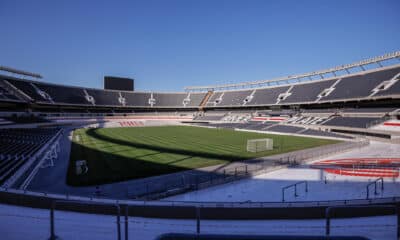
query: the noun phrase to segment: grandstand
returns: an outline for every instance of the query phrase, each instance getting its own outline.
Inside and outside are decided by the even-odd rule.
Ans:
[[[261,220],[274,219],[297,220],[329,218],[329,209],[352,207],[361,209],[342,213],[347,218],[372,217],[394,215],[400,205],[398,182],[398,161],[394,156],[399,154],[400,132],[400,63],[400,51],[358,62],[315,72],[274,79],[221,85],[187,87],[183,92],[140,92],[96,89],[79,86],[58,85],[42,81],[42,75],[1,66],[0,86],[0,203],[52,210],[52,227],[55,209],[69,210],[86,217],[85,213],[118,216],[117,231],[121,237],[120,217],[170,220],[174,223],[196,219],[197,223],[213,220]],[[249,139],[266,138],[275,139],[272,151],[253,154],[246,152],[244,143]],[[374,164],[369,161],[361,160],[353,155],[369,158],[377,152],[384,153],[387,148],[387,158],[378,158]],[[325,160],[331,156],[340,159],[352,159],[343,170],[339,160],[328,167]],[[252,189],[261,200],[248,199],[245,193]],[[259,194],[261,187],[267,185],[271,194]],[[209,194],[215,195],[215,202],[203,200]],[[238,186],[235,194],[225,190],[231,186]],[[304,183],[311,191],[300,192]],[[376,179],[359,179],[363,174]],[[130,222],[125,220],[126,237]],[[246,181],[255,181],[252,188]],[[375,193],[370,195],[370,189],[374,187]],[[295,194],[284,194],[293,190]],[[51,237],[55,237],[53,227]]]

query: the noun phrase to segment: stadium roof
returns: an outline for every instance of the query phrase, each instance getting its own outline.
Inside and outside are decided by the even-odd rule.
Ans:
[[[40,74],[34,73],[29,72],[25,71],[12,68],[3,66],[0,66],[0,71],[8,72],[10,73],[17,74],[25,76],[34,77],[32,78],[37,78],[41,79],[43,77]]]
[[[296,75],[277,78],[268,80],[264,80],[244,82],[231,84],[214,85],[202,86],[195,86],[185,87],[185,91],[197,91],[220,90],[240,89],[251,88],[255,88],[265,86],[285,84],[289,83],[290,80],[295,81],[305,81],[303,78],[307,79],[306,81],[312,81],[314,76],[320,80],[325,78],[324,74],[331,74],[334,76],[344,75],[339,73],[341,71],[345,71],[345,75],[350,73],[349,69],[358,68],[360,72],[367,70],[363,67],[366,65],[373,64],[377,64],[378,68],[383,67],[381,62],[396,58],[400,60],[400,51],[394,52],[372,58],[349,64],[339,66],[323,70],[302,74]]]

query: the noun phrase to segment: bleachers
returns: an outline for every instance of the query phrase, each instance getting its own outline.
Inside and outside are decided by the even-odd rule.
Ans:
[[[214,92],[210,98],[209,99],[207,103],[207,106],[214,106],[217,102],[217,100],[219,100],[223,93],[224,92]]]
[[[376,87],[382,82],[390,79],[400,72],[400,67],[398,67],[389,69],[370,73],[352,76],[341,79],[339,83],[335,86],[335,90],[327,96],[321,98],[321,100],[330,100],[347,99],[367,97],[372,94],[372,90]]]
[[[222,115],[212,115],[204,114],[206,115],[201,115],[196,117],[195,120],[200,121],[219,121],[224,117],[223,113]]]
[[[247,123],[243,123],[239,128],[251,130],[256,130],[260,131],[267,127],[268,126],[272,125],[270,124],[266,124],[262,122],[259,122],[251,121]],[[277,123],[273,123],[271,124],[275,124]]]
[[[129,92],[123,91],[125,92],[121,92],[122,97],[125,98],[127,107],[128,106],[149,107],[150,106],[149,101],[150,97],[151,99],[151,95],[150,93],[136,92]]]
[[[375,124],[379,123],[382,119],[383,118],[365,117],[343,117],[337,116],[323,123],[322,125],[331,126],[349,127],[358,128],[367,128]]]
[[[400,72],[400,66],[384,68],[371,72],[362,72],[357,74],[331,78],[326,80],[310,81],[306,83],[297,83],[285,82],[286,85],[272,85],[267,88],[260,88],[237,90],[221,90],[212,93],[211,97],[207,101],[206,108],[219,107],[271,106],[276,104],[283,105],[289,105],[305,103],[314,103],[337,102],[356,99],[373,99],[400,95],[400,81],[393,78]],[[41,104],[68,104],[105,107],[151,107],[172,108],[199,107],[207,95],[205,92],[197,93],[178,92],[174,93],[142,92],[116,91],[59,85],[27,80],[6,76],[0,76],[0,81],[7,81],[17,89],[15,95],[9,92],[4,87],[0,89],[0,100],[12,100],[23,99]],[[384,82],[386,89],[381,86],[383,82],[391,79],[391,83]],[[318,96],[323,92],[327,93],[323,96]]]
[[[155,102],[154,106],[166,107],[170,106],[171,107],[183,107],[183,102],[187,95],[186,93],[154,93],[153,96],[154,100],[155,98]]]
[[[282,125],[278,124],[278,125],[273,126],[269,128],[268,127],[268,131],[276,132],[289,133],[296,133],[302,131],[304,128],[292,126]]]
[[[318,95],[325,89],[330,87],[335,81],[336,80],[330,80],[326,81],[321,81],[312,83],[295,85],[294,86],[290,92],[293,93],[280,103],[289,103],[308,102],[312,102],[316,100],[317,100]]]
[[[284,87],[278,87],[261,89],[257,89],[251,101],[245,105],[251,106],[254,105],[271,105],[276,103],[278,98],[279,94],[286,92],[289,88],[288,86]]]
[[[349,139],[352,138],[352,137],[340,134],[333,133],[331,132],[316,130],[311,129],[307,129],[307,130],[301,132],[301,134],[306,135],[321,136],[332,137],[349,138]]]
[[[18,98],[9,92],[5,89],[1,87],[0,88],[0,101],[3,100],[3,101],[12,100],[19,100]]]
[[[91,89],[86,89],[87,93],[94,98],[96,106],[97,105],[116,106],[122,106],[122,105],[119,101],[119,92],[115,91],[107,91]]]
[[[189,97],[190,101],[186,106],[191,106],[195,107],[200,106],[200,105],[202,101],[206,95],[208,93],[191,93]]]
[[[83,90],[80,88],[70,87],[57,85],[43,84],[35,83],[36,86],[41,90],[42,90],[51,96],[52,100],[57,103],[74,104],[78,104],[82,105],[89,104],[85,97]]]
[[[220,106],[239,106],[243,105],[245,98],[251,94],[253,90],[246,90],[242,91],[229,91],[225,92],[222,98],[222,101],[217,105]]]
[[[389,113],[394,111],[399,108],[344,108],[346,109],[342,109],[341,112],[346,113]]]
[[[18,170],[19,166],[20,167],[47,143],[60,129],[58,128],[41,128],[29,129],[23,128],[25,129],[0,129],[0,184],[4,182],[9,177]]]
[[[42,102],[49,102],[49,99],[46,99],[44,96],[40,95],[34,87],[33,88],[34,84],[33,82],[19,80],[11,78],[7,78],[4,80],[6,80],[10,83],[30,97],[35,101]]]
[[[391,87],[390,87],[385,90],[383,90],[377,93],[376,96],[386,96],[384,95],[388,96],[395,95],[400,95],[400,81],[395,82]]]

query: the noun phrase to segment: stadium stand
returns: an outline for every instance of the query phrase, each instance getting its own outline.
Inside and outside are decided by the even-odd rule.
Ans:
[[[4,118],[0,118],[0,126],[2,125],[6,125],[14,123],[13,122],[8,120]]]
[[[238,112],[232,112],[228,114],[227,114],[221,119],[222,121],[233,122],[245,122],[249,121],[252,117],[252,114],[247,112],[242,113]]]
[[[390,108],[385,107],[381,108],[345,108],[341,110],[341,112],[346,113],[389,113],[394,111],[398,109],[396,108]]]
[[[126,105],[130,106],[145,107],[150,107],[149,100],[151,98],[151,94],[150,93],[138,92],[121,92],[122,97],[125,98],[126,102]]]
[[[217,121],[221,120],[222,117],[217,115],[207,115],[205,116],[199,116],[195,118],[195,120],[200,121]]]
[[[351,136],[341,135],[343,134],[338,134],[331,132],[325,131],[321,131],[312,129],[308,129],[306,130],[301,132],[301,134],[306,135],[320,136],[331,137],[344,138],[348,138],[348,139],[352,138]]]
[[[269,125],[262,123],[264,122],[257,122],[251,121],[247,123],[243,123],[239,128],[251,130],[261,130],[268,126]]]
[[[115,91],[109,91],[90,89],[85,90],[87,91],[88,95],[94,98],[94,103],[97,105],[103,105],[118,106],[122,106],[121,102],[119,102],[119,92]]]
[[[240,106],[244,104],[244,100],[254,91],[252,90],[246,90],[244,91],[230,91],[224,92],[223,96],[222,97],[222,101],[217,105],[220,106]]]
[[[276,132],[289,133],[297,133],[303,130],[304,128],[292,126],[284,125],[279,125],[281,124],[273,126],[269,128],[268,127],[268,131]]]
[[[272,88],[258,89],[256,90],[252,99],[249,103],[245,104],[250,106],[257,105],[271,105],[276,103],[278,98],[280,94],[285,92],[290,88],[288,87],[270,87]]]
[[[183,107],[183,102],[187,95],[186,93],[153,93],[153,98],[155,99],[155,103],[154,106],[159,107]]]
[[[326,109],[300,109],[301,113],[310,114],[315,114],[328,113],[330,114],[335,113],[339,111],[339,109],[335,108],[328,108]]]
[[[207,106],[215,106],[219,103],[221,98],[223,94],[223,92],[214,92],[209,99],[206,105]]]
[[[200,106],[200,105],[202,101],[205,97],[207,93],[190,93],[190,95],[188,95],[188,99],[190,100],[186,105],[186,106],[197,107],[195,106]]]
[[[282,103],[288,103],[309,102],[313,102],[317,100],[319,94],[325,89],[330,87],[335,81],[336,80],[330,80],[326,81],[323,81],[294,85],[292,89],[290,91],[291,94],[285,99],[280,102]]]
[[[358,128],[367,128],[371,126],[379,123],[383,121],[385,119],[380,118],[362,117],[343,117],[337,116],[324,122],[322,125],[333,126],[349,127]]]
[[[346,99],[350,99],[366,97],[370,96],[372,94],[372,90],[376,87],[382,82],[390,79],[400,72],[400,67],[397,67],[389,69],[351,76],[342,78],[336,86],[334,91],[327,96],[322,97],[321,101],[331,100]]]
[[[298,124],[309,125],[313,125],[322,123],[329,118],[325,117],[309,116],[295,116],[297,117],[293,117],[287,120],[286,122],[290,124]]]
[[[13,85],[18,89],[23,92],[30,97],[35,101],[39,102],[43,102],[47,103],[51,101],[47,95],[44,93],[37,90],[39,90],[34,84],[34,82],[19,80],[15,78],[5,77],[3,77],[0,79],[5,80]]]
[[[40,149],[61,129],[58,128],[26,129],[0,129],[0,184],[4,182],[10,176]]]
[[[375,95],[378,96],[384,96],[384,95],[388,96],[395,95],[399,95],[400,93],[400,82],[398,79],[393,85],[386,89],[380,91]]]
[[[132,107],[167,107],[172,108],[199,107],[205,98],[208,98],[204,107],[208,109],[215,107],[234,107],[255,106],[288,105],[304,103],[313,104],[311,103],[342,101],[352,99],[365,99],[397,95],[400,94],[400,81],[396,78],[400,72],[400,65],[392,66],[325,80],[291,83],[284,86],[275,85],[267,88],[261,88],[227,91],[188,93],[183,92],[173,93],[129,92],[93,89],[59,85],[27,80],[6,76],[0,76],[1,83],[9,83],[37,103],[46,103],[69,104],[90,106],[119,107],[123,106]],[[0,99],[18,100],[19,98],[2,87],[0,91]],[[311,109],[302,111],[306,113],[319,112],[324,111],[331,112],[332,108],[325,110]]]
[[[0,101],[6,101],[11,100],[16,101],[14,100],[19,100],[18,98],[4,88],[3,89],[0,85]]]
[[[47,93],[55,103],[70,104],[78,104],[82,105],[89,104],[85,97],[83,90],[80,88],[71,87],[56,85],[47,84],[35,83],[36,86],[41,90]]]
[[[365,73],[306,82],[282,81],[286,85],[273,84],[267,87],[263,85],[253,89],[236,90],[226,89],[212,89],[201,92],[188,92],[168,93],[115,91],[49,84],[47,83],[0,76],[0,83],[9,83],[16,88],[11,90],[0,84],[0,104],[2,108],[0,124],[7,128],[9,124],[55,125],[64,120],[73,119],[79,127],[85,124],[91,128],[104,127],[132,127],[145,126],[149,120],[153,124],[159,124],[160,119],[177,122],[190,123],[194,117],[193,125],[241,129],[254,131],[337,138],[349,138],[365,133],[370,136],[390,139],[391,133],[375,131],[366,128],[383,121],[389,116],[395,119],[400,89],[399,81],[392,81],[395,75],[399,73],[400,67],[387,67]],[[42,162],[32,159],[49,146],[48,142],[60,132],[59,128],[33,128],[0,129],[0,185],[17,186],[8,184],[16,175],[21,176],[21,172],[32,172],[33,167],[25,167],[31,163],[38,167],[43,166]],[[11,116],[16,109],[25,117]],[[385,81],[391,81],[392,85],[379,88]],[[30,198],[26,202],[45,205]],[[6,101],[13,100],[23,101],[27,102],[10,103]],[[165,213],[165,208],[160,211],[150,211],[159,214]],[[28,98],[21,97],[17,92],[23,92]],[[170,194],[175,194],[176,186],[174,185]],[[346,102],[349,98],[357,101]],[[45,192],[41,198],[47,198]],[[149,187],[143,185],[143,190]],[[162,185],[168,186],[164,181]],[[322,96],[323,92],[329,93]],[[247,175],[247,165],[245,169]]]

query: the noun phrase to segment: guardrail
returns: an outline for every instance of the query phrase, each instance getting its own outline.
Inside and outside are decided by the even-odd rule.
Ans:
[[[87,202],[72,200],[54,200],[51,202],[50,213],[50,235],[49,239],[54,240],[60,238],[56,235],[55,218],[55,211],[58,207],[63,210],[68,210],[71,208],[85,208],[86,205],[91,206],[95,206],[99,208],[105,208],[108,214],[116,217],[116,225],[117,239],[121,240],[122,236],[121,226],[123,222],[124,226],[124,239],[129,239],[129,216],[141,216],[136,214],[137,210],[136,206],[128,205],[130,204],[110,203]],[[324,209],[322,216],[325,220],[325,235],[328,239],[331,234],[331,220],[333,217],[338,218],[345,218],[366,217],[372,215],[376,216],[385,215],[396,215],[397,219],[396,228],[396,236],[400,238],[400,228],[399,224],[400,222],[399,205],[390,204],[388,205],[364,205],[342,206],[331,206]],[[206,208],[199,206],[191,206],[187,207],[181,206],[174,206],[172,211],[176,212],[178,208],[185,209],[187,213],[186,219],[196,219],[195,229],[195,235],[200,236],[201,232],[201,224],[202,220],[201,215],[203,211],[207,210]],[[146,211],[150,213],[149,219],[153,217],[154,209],[144,206]],[[223,211],[227,212],[231,209],[224,208]],[[124,220],[122,222],[120,218],[124,216]]]
[[[286,213],[280,219],[297,219],[320,218],[324,217],[324,209],[333,206],[373,205],[391,205],[395,204],[400,206],[400,197],[392,197],[368,199],[359,199],[337,200],[322,201],[260,202],[205,202],[183,201],[152,201],[122,200],[87,197],[39,192],[33,192],[14,189],[8,189],[0,188],[0,203],[14,205],[36,208],[50,209],[53,200],[64,200],[97,203],[120,204],[128,205],[136,209],[134,213],[136,216],[162,218],[187,218],[188,216],[185,207],[200,207],[204,210],[208,210],[201,217],[205,219],[224,219],[225,216],[220,213],[217,209],[228,209],[230,219],[275,219],[278,213]],[[70,209],[70,211],[104,214],[109,214],[101,209],[96,208],[86,209],[75,209]],[[149,207],[153,211],[146,212]],[[304,211],[305,208],[311,211]],[[245,212],[245,216],[240,215]],[[246,211],[250,209],[250,213]]]
[[[377,186],[378,182],[381,182],[381,192],[383,192],[384,188],[384,181],[382,177],[379,178],[372,182],[368,184],[367,183],[366,190],[366,199],[369,199],[369,195],[370,189],[369,191],[370,186],[374,185],[374,193],[375,195],[379,194],[377,192]]]
[[[121,240],[121,226],[120,215],[121,217],[120,205],[116,203],[113,204],[88,202],[81,201],[63,200],[54,200],[51,205],[50,212],[50,235],[49,240],[54,240],[61,239],[56,235],[55,230],[55,219],[54,214],[58,204],[72,204],[73,206],[86,205],[93,206],[93,205],[111,207],[116,210],[116,214],[117,236],[117,240]],[[127,221],[126,223],[126,238],[124,239],[128,239],[127,236]]]
[[[306,181],[300,181],[298,182],[297,182],[293,184],[286,186],[282,188],[282,202],[285,202],[285,191],[288,189],[294,188],[294,197],[297,197],[298,196],[297,191],[297,186],[303,184],[305,185],[305,189],[304,189],[307,194],[308,190],[308,182]]]

